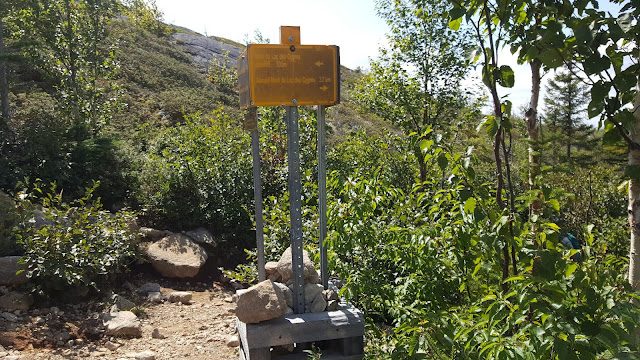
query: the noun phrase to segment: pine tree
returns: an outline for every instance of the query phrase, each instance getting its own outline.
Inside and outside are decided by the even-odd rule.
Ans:
[[[586,108],[589,101],[588,88],[568,69],[567,71],[558,71],[546,86],[545,102],[546,106],[546,114],[544,122],[546,126],[546,141],[550,143],[552,153],[551,160],[554,164],[563,163],[583,165],[593,162],[593,158],[589,150],[593,149],[597,144],[592,127],[584,122],[586,118]]]

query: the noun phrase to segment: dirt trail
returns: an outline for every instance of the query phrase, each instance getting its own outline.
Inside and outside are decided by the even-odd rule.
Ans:
[[[7,360],[48,359],[86,359],[187,360],[225,360],[238,358],[236,348],[227,347],[227,339],[235,333],[234,304],[227,302],[234,292],[215,282],[196,282],[192,285],[184,281],[170,280],[144,274],[122,286],[131,290],[118,293],[133,300],[137,306],[135,311],[139,316],[143,329],[142,338],[116,338],[103,335],[101,313],[108,310],[109,304],[101,303],[66,305],[44,308],[34,308],[20,313],[10,321],[0,317],[0,359]],[[189,304],[171,303],[167,301],[162,303],[151,303],[135,296],[135,289],[147,282],[159,283],[164,296],[174,291],[192,291],[193,297]],[[155,328],[160,336],[151,337]]]

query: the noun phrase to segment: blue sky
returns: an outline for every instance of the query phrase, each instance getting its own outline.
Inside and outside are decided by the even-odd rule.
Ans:
[[[203,34],[219,36],[243,43],[245,35],[252,36],[256,28],[273,43],[279,43],[279,27],[283,25],[300,26],[302,44],[339,45],[341,52],[341,63],[349,68],[364,67],[368,66],[368,58],[376,56],[380,44],[384,43],[384,35],[387,29],[385,22],[376,16],[373,0],[300,0],[296,1],[270,0],[219,1],[215,0],[156,0],[157,6],[163,11],[166,22],[185,27]]]
[[[243,43],[246,35],[253,36],[254,30],[258,30],[273,43],[279,42],[279,26],[284,25],[301,26],[301,40],[303,44],[340,45],[341,64],[353,69],[359,66],[364,69],[368,68],[369,58],[377,57],[379,47],[386,45],[385,36],[388,28],[385,22],[376,15],[374,0],[246,0],[242,1],[198,0],[156,0],[157,7],[164,12],[165,21],[203,34],[219,36]],[[515,87],[508,89],[501,89],[500,96],[508,95],[516,110],[521,106],[529,104],[531,75],[528,65],[518,65],[507,48],[501,52],[502,64],[510,65],[516,73]],[[615,10],[607,1],[605,10]],[[540,105],[544,104],[542,95]]]

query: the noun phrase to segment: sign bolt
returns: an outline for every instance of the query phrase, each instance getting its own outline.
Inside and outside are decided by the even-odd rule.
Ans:
[[[293,36],[289,36],[288,40],[291,42],[295,41],[294,40],[294,37]]]
[[[293,105],[296,105],[297,103],[297,99],[293,99],[292,102]]]

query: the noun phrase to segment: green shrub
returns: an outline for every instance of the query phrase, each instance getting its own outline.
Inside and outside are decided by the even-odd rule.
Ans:
[[[251,220],[253,196],[253,187],[251,167],[250,144],[247,134],[234,124],[221,107],[212,113],[209,118],[203,119],[199,116],[190,116],[185,123],[164,130],[151,140],[149,154],[141,166],[141,171],[138,177],[140,184],[138,200],[146,209],[147,213],[155,226],[179,230],[202,226],[211,230],[214,235],[226,234],[234,239],[246,239],[251,233]],[[235,244],[240,249],[244,248],[244,242]]]
[[[17,240],[13,230],[21,221],[20,211],[11,197],[0,191],[0,257],[12,255],[19,251],[19,247],[15,240]]]
[[[113,214],[103,210],[99,200],[93,200],[93,194],[98,185],[96,182],[93,187],[87,189],[85,196],[68,204],[63,202],[62,191],[57,192],[54,184],[47,192],[36,186],[33,193],[19,204],[28,211],[32,211],[33,207],[28,201],[28,197],[42,197],[43,224],[34,226],[28,218],[18,229],[18,242],[25,252],[21,261],[27,265],[26,276],[32,279],[33,292],[44,295],[60,294],[70,289],[81,287],[97,287],[99,282],[107,280],[113,275],[123,271],[135,259],[134,242],[137,235],[130,227],[135,218],[134,213],[123,211]],[[19,198],[25,198],[24,194],[19,194]]]

